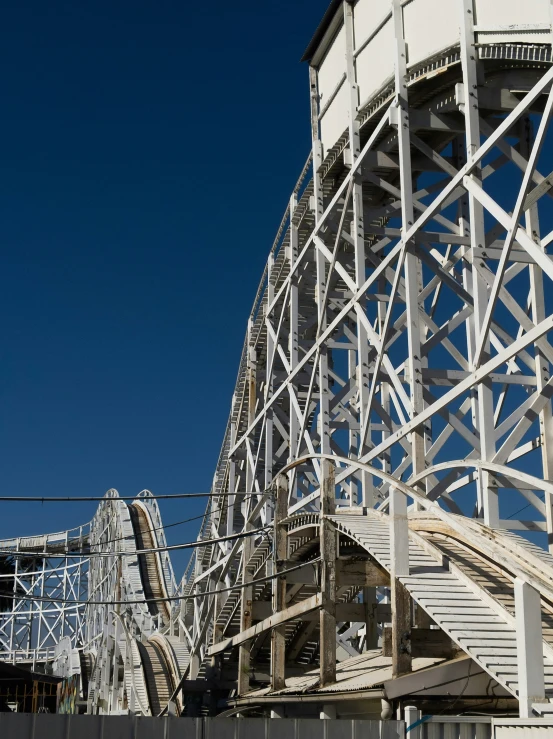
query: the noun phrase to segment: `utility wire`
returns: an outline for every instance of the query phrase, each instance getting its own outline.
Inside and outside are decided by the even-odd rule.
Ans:
[[[133,500],[143,500],[135,495],[133,496],[120,496],[107,498],[104,496],[67,496],[63,497],[57,496],[46,497],[32,496],[0,496],[0,502],[39,502],[43,503],[52,502],[91,502],[89,501],[103,502]],[[209,493],[202,493],[168,494],[153,495],[144,500],[203,498],[211,498],[241,496],[251,496],[264,494],[264,491],[256,492]]]
[[[507,520],[509,520],[513,518],[520,513],[532,505],[532,503],[527,503],[527,504],[518,510],[514,512],[514,513],[507,517]]]
[[[219,512],[223,512],[224,508],[211,509],[207,515],[205,512],[196,516],[179,521],[157,527],[151,528],[150,527],[149,532],[153,532],[163,530],[185,524],[197,520],[201,519]],[[89,546],[96,546],[103,545],[120,541],[129,541],[134,539],[135,535],[130,535],[121,537],[100,541]],[[255,496],[249,495],[247,497],[253,497]]]
[[[50,559],[57,558],[63,559],[68,558],[80,557],[88,559],[96,557],[134,556],[151,554],[161,552],[195,548],[203,548],[215,543],[230,541],[262,533],[272,527],[270,525],[259,528],[222,537],[193,542],[132,551],[94,552],[87,553],[76,551],[68,551],[57,553],[52,553],[41,551],[34,552],[27,550],[0,550],[0,556],[4,555],[15,557],[37,557]]]
[[[192,600],[204,597],[242,589],[261,583],[270,581],[310,565],[314,565],[322,560],[321,556],[308,562],[303,562],[291,568],[244,583],[240,583],[220,589],[178,596],[169,596],[161,598],[109,601],[88,600],[84,601],[65,599],[60,599],[50,598],[43,596],[22,596],[18,599],[24,601],[35,601],[82,606],[97,605],[136,605],[154,603]]]

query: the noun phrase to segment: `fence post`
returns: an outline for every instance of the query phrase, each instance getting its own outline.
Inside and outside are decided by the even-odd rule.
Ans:
[[[421,739],[421,726],[419,725],[409,730],[409,727],[420,721],[422,714],[415,706],[405,706],[404,713],[406,728],[406,732],[408,735],[408,739]]]
[[[545,693],[544,674],[543,641],[542,632],[540,595],[532,586],[521,578],[516,578],[514,586],[518,675],[519,683],[519,714],[523,719],[532,716],[532,703],[544,700]]]

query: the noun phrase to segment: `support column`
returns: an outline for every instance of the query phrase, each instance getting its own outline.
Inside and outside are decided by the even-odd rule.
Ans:
[[[349,89],[349,149],[352,165],[361,152],[358,114],[359,97],[354,56],[354,10],[352,4],[344,0],[343,6],[346,40],[346,83]],[[351,225],[351,235],[354,243],[355,259],[355,287],[360,288],[366,280],[365,239],[362,178],[361,173],[357,172],[354,176],[352,190],[353,219]],[[358,390],[358,414],[359,428],[363,430],[366,416],[370,411],[368,404],[370,383],[369,372],[369,344],[367,332],[361,319],[357,315],[357,358],[356,379]],[[365,507],[374,507],[374,493],[371,475],[364,469],[361,473],[361,500],[355,501]],[[368,448],[359,434],[362,445],[358,450],[358,458],[362,458]],[[365,300],[360,298],[359,307],[365,313]]]
[[[553,478],[553,416],[551,400],[549,400],[539,414],[539,423],[543,479],[548,480]],[[530,263],[530,293],[531,315],[532,321],[537,324],[545,319],[545,300],[542,270],[534,263]],[[535,367],[537,387],[537,392],[542,392],[544,387],[550,376],[550,363],[540,350],[539,346],[535,344]],[[540,227],[537,204],[533,204],[525,213],[525,223],[527,233],[541,249]],[[553,554],[553,495],[544,492],[546,527],[549,551]],[[527,118],[521,147],[523,155],[528,158],[531,150],[533,137],[531,119]]]
[[[319,170],[322,163],[322,146],[319,136],[319,124],[318,119],[319,99],[317,77],[317,70],[310,66],[311,112],[312,146],[313,156],[313,207],[316,224],[320,221],[324,208],[322,183],[320,179]],[[320,437],[320,443],[319,448],[322,453],[330,453],[329,399],[328,376],[328,359],[326,347],[322,346],[319,354],[318,365],[319,397],[319,407],[318,430]],[[319,334],[323,331],[326,324],[326,320],[323,310],[323,297],[325,292],[326,278],[326,259],[314,245],[315,252],[316,274],[316,292],[315,296],[319,330]],[[322,487],[323,476],[321,471],[320,483]]]
[[[333,464],[325,458],[321,463],[321,499],[320,526],[321,580],[322,606],[320,610],[320,685],[324,686],[336,682],[336,584],[337,534],[333,525],[328,521],[327,516],[335,514],[335,469]]]
[[[223,605],[222,594],[218,594],[214,596],[215,602],[213,610],[213,627],[212,644],[217,644],[221,639],[223,635],[223,626],[217,623],[217,618]],[[211,657],[209,669],[206,676],[216,685],[221,681],[222,656],[218,654]],[[215,688],[212,688],[210,694],[210,716],[217,716],[217,704],[220,694]],[[224,584],[215,578],[210,578],[210,589],[220,591]]]
[[[363,587],[363,601],[365,609],[365,651],[377,648],[378,644],[377,617],[377,599],[375,587]]]
[[[413,192],[408,99],[406,79],[407,67],[407,52],[404,38],[403,11],[400,0],[393,0],[393,18],[396,48],[395,59],[395,81],[396,91],[395,110],[391,110],[397,129],[400,171],[401,209],[402,222],[401,226],[402,238],[405,243],[405,281],[408,351],[408,367],[410,388],[411,418],[416,417],[424,408],[421,354],[421,321],[419,315],[419,295],[422,283],[422,267],[416,255],[414,241],[405,242],[406,233],[414,222]],[[416,476],[424,471],[425,463],[424,425],[413,431],[411,435],[411,451],[412,475]]]
[[[252,626],[252,614],[253,586],[247,585],[253,578],[253,568],[251,564],[254,543],[253,537],[249,536],[244,538],[242,546],[242,583],[247,586],[242,589],[241,594],[240,621],[240,628],[243,632]],[[252,338],[252,323],[251,318],[248,328],[248,365],[247,369],[248,387],[248,426],[252,424],[255,417],[256,395],[256,356]],[[239,646],[238,689],[238,695],[243,695],[249,691],[250,683],[250,660],[251,640]],[[255,482],[249,459],[246,459],[246,491],[253,491]],[[244,517],[246,521],[245,530],[254,528],[253,522],[247,523],[252,504],[252,497],[243,504]]]
[[[412,663],[410,644],[411,620],[411,598],[405,587],[398,578],[409,575],[409,546],[407,512],[407,498],[396,490],[390,489],[390,541],[391,563],[391,616],[392,638],[392,673],[394,678],[411,671]]]
[[[273,411],[271,407],[265,414],[265,473],[264,484],[266,491],[272,482],[273,474]],[[267,327],[266,333],[266,370],[264,399],[265,405],[269,401],[273,394],[273,356],[276,349],[271,334]],[[271,252],[268,259],[267,268],[267,306],[271,303],[274,297],[274,286],[272,282],[272,274],[274,263],[274,254]],[[265,320],[267,326],[271,323],[271,317],[266,313]],[[270,523],[269,518],[263,523]],[[266,507],[269,515],[270,508]]]
[[[288,491],[287,478],[283,475],[279,475],[276,482],[276,498],[274,514],[274,539],[273,543],[275,566],[275,574],[281,570],[287,559],[287,535],[286,526],[281,522],[286,518],[288,509]],[[285,640],[286,624],[274,628],[271,637],[271,691],[282,690],[285,686],[285,662],[286,656],[285,652],[286,646]],[[277,613],[286,607],[286,576],[283,575],[273,580],[273,613]]]
[[[392,672],[393,678],[411,671],[410,637],[411,621],[410,596],[398,578],[409,574],[409,544],[407,514],[407,498],[392,486],[389,499],[391,563]],[[408,103],[406,79],[406,46],[404,38],[403,13],[400,0],[393,0],[392,11],[396,44],[395,69],[396,100],[395,105],[400,168],[402,239],[414,221]],[[414,250],[414,242],[405,242],[405,275],[406,303],[411,411],[412,418],[423,410],[423,392],[421,362],[421,336],[419,314],[419,285],[421,281],[420,266]],[[416,475],[423,471],[425,465],[424,442],[424,428],[414,429],[411,435],[411,452],[412,474]]]
[[[298,285],[297,274],[292,274],[290,285],[289,310],[289,361],[290,373],[294,370],[299,360],[298,327],[299,317]],[[296,390],[297,383],[293,382],[290,394],[289,416],[290,420],[289,431],[289,457],[287,461],[291,462],[299,456],[299,449],[301,442],[299,438],[300,424],[292,398],[291,393]],[[290,220],[289,266],[290,272],[298,257],[298,229],[294,222],[294,215],[297,205],[297,196],[295,192],[291,197],[289,206]],[[297,494],[297,479],[295,473],[290,473],[291,486],[290,493],[290,500],[295,501]]]
[[[520,717],[525,718],[532,716],[532,703],[545,701],[544,666],[540,595],[537,591],[521,578],[516,578],[514,590],[515,598],[515,617],[516,621],[519,706]]]
[[[477,69],[477,50],[475,45],[474,24],[474,0],[460,0],[461,10],[461,56],[463,79],[467,158],[469,161],[480,146],[480,134]],[[495,441],[493,396],[491,383],[488,379],[478,385],[476,391],[476,405],[477,415],[473,422],[480,439],[480,455],[482,461],[491,461],[495,453]],[[499,527],[499,509],[498,492],[488,472],[480,469],[477,480],[479,517],[483,517],[485,524],[491,527]],[[488,300],[487,284],[476,269],[472,270],[472,293],[474,301],[474,338],[475,346],[479,345],[480,337]],[[470,192],[468,196],[469,205],[471,250],[485,248],[484,210],[482,206]],[[484,345],[480,360],[480,365],[485,363],[489,358],[490,347],[489,338]],[[481,167],[474,169],[470,177],[481,185]],[[471,366],[472,371],[478,368]],[[474,255],[473,262],[478,258]]]

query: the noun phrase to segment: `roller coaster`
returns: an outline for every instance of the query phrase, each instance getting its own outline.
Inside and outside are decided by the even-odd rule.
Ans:
[[[387,716],[404,701],[446,713],[479,707],[483,711],[547,717],[553,714],[553,479],[552,344],[553,144],[548,128],[553,107],[553,11],[548,0],[332,0],[303,57],[309,66],[312,146],[271,247],[249,319],[227,426],[198,540],[183,578],[175,579],[156,497],[144,490],[129,505],[110,489],[91,523],[60,534],[14,538],[0,542],[0,551],[14,560],[9,609],[0,615],[0,648],[4,660],[81,676],[82,703],[88,713],[156,715]]]

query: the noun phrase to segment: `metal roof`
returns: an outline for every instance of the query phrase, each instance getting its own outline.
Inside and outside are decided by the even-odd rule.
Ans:
[[[285,688],[279,691],[271,692],[269,687],[248,694],[248,698],[253,699],[264,696],[281,696],[310,693],[325,694],[358,691],[379,687],[385,682],[392,679],[392,658],[382,656],[381,649],[369,651],[336,664],[336,682],[321,688],[319,682],[319,668],[312,670],[303,675],[287,678]],[[444,661],[444,658],[414,658],[413,663],[413,671],[420,670]]]
[[[318,26],[301,59],[302,62],[311,60],[335,14],[338,9],[342,4],[342,0],[331,0],[330,4]]]

